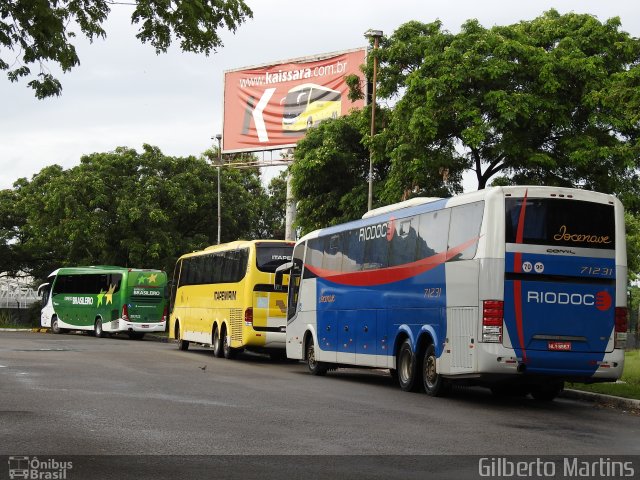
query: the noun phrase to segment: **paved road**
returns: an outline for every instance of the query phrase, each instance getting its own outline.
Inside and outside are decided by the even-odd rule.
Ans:
[[[315,455],[319,454],[396,455],[450,454],[455,455],[605,455],[640,454],[640,416],[566,399],[541,404],[531,399],[497,399],[484,389],[462,389],[445,399],[401,392],[384,371],[340,370],[320,378],[309,375],[302,363],[272,363],[265,357],[244,354],[240,360],[215,359],[209,349],[193,347],[185,352],[177,350],[175,344],[113,338],[99,339],[87,336],[0,332],[0,455],[93,455],[116,454],[178,455],[240,454],[245,455]]]

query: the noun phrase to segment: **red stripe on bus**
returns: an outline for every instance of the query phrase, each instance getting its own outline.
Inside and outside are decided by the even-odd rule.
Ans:
[[[524,343],[523,321],[522,302],[522,296],[521,281],[514,281],[514,304],[517,330],[520,347],[522,352],[523,362],[526,363],[526,351]],[[518,223],[518,227],[516,235],[516,244],[522,244],[524,237],[524,226],[525,222],[526,206],[528,190],[525,190],[523,201],[519,215]],[[522,270],[522,253],[519,252],[514,254],[514,264],[513,268],[515,273],[520,273]]]
[[[372,286],[388,284],[404,280],[418,275],[434,268],[446,262],[476,243],[477,243],[480,237],[476,237],[446,251],[418,261],[398,266],[381,268],[376,270],[367,270],[355,272],[343,273],[338,271],[323,269],[305,264],[305,268],[317,276],[338,284],[353,286]]]

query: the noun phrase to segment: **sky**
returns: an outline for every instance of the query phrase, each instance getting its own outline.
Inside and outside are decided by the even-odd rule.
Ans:
[[[30,178],[48,165],[58,164],[67,169],[79,164],[82,155],[113,151],[118,145],[140,150],[145,143],[159,147],[164,154],[175,156],[199,155],[214,144],[213,137],[222,131],[223,71],[288,59],[367,46],[364,31],[375,29],[390,35],[402,24],[411,20],[431,22],[439,18],[445,30],[456,33],[467,19],[476,18],[486,27],[511,24],[523,20],[530,20],[553,8],[562,13],[574,12],[592,14],[602,21],[615,16],[620,17],[623,30],[640,38],[640,0],[454,0],[444,1],[422,0],[326,0],[313,2],[305,0],[245,0],[253,12],[253,17],[240,26],[235,33],[220,31],[225,45],[209,56],[181,52],[175,45],[165,54],[156,55],[152,46],[140,43],[135,37],[138,29],[130,23],[131,6],[114,5],[105,27],[107,38],[89,42],[77,36],[75,43],[81,63],[68,73],[59,75],[63,88],[61,96],[38,101],[24,82],[10,84],[4,71],[0,74],[0,189],[10,188],[19,177]],[[263,168],[264,180],[278,173],[274,167]],[[268,152],[259,155],[267,161],[278,156]]]

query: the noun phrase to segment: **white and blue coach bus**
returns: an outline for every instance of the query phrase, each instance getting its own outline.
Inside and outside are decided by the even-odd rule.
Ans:
[[[288,358],[305,360],[311,373],[319,376],[340,366],[362,366],[390,369],[404,391],[422,389],[434,397],[445,394],[453,382],[489,386],[495,394],[530,394],[538,400],[551,400],[561,392],[565,381],[590,382],[616,381],[622,374],[627,325],[626,284],[627,272],[623,206],[614,196],[582,190],[550,187],[494,187],[446,199],[419,198],[367,212],[363,219],[311,232],[296,243],[292,262],[281,267],[283,272],[290,268],[286,346]]]

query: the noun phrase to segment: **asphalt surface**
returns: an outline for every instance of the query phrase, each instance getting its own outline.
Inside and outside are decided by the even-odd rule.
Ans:
[[[640,416],[620,409],[601,408],[591,403],[563,397],[547,404],[520,398],[498,399],[484,389],[458,389],[448,399],[401,392],[385,371],[347,369],[329,373],[326,377],[311,377],[302,363],[272,363],[267,357],[247,354],[236,360],[215,359],[208,348],[196,347],[184,352],[177,349],[175,344],[117,338],[98,339],[89,336],[0,332],[0,455],[81,455],[79,463],[92,459],[91,465],[105,463],[103,455],[143,455],[156,457],[122,457],[125,464],[143,465],[130,471],[139,475],[150,465],[162,465],[163,477],[157,471],[154,478],[175,478],[176,467],[185,462],[183,455],[202,455],[186,463],[210,473],[212,455],[234,455],[214,459],[226,473],[239,471],[228,466],[242,454],[242,465],[255,467],[257,478],[280,478],[284,470],[291,477],[317,478],[300,465],[309,465],[312,472],[332,472],[333,478],[347,472],[367,473],[367,478],[390,478],[401,471],[404,478],[424,478],[424,455],[443,455],[428,462],[432,469],[441,464],[443,475],[429,478],[446,478],[470,456],[541,455],[640,455]],[[123,478],[120,470],[110,477],[106,461],[101,478]],[[326,470],[327,454],[339,460],[331,462],[333,470]],[[397,457],[404,468],[388,470],[389,464],[395,465]],[[358,467],[353,458],[366,464]]]

